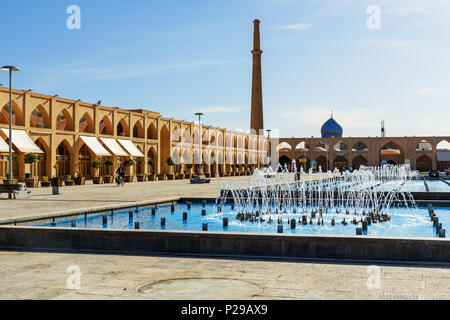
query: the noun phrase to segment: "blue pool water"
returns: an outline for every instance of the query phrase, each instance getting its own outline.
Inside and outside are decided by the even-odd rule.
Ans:
[[[428,180],[426,182],[429,188],[429,191],[432,192],[450,192],[450,185],[443,181],[435,180]]]
[[[231,209],[231,205],[225,205],[221,213],[217,213],[216,204],[201,205],[193,203],[191,209],[187,209],[187,205],[183,203],[175,204],[175,212],[171,212],[170,205],[159,206],[153,217],[151,208],[140,208],[139,212],[133,212],[133,219],[129,220],[129,210],[124,210],[113,214],[107,213],[107,225],[103,225],[103,214],[88,216],[85,221],[84,213],[75,218],[58,221],[55,227],[62,228],[70,228],[72,220],[76,220],[76,228],[113,229],[134,229],[134,223],[139,221],[141,229],[202,231],[202,223],[208,223],[208,231],[277,233],[277,220],[280,216],[283,220],[283,232],[289,234],[312,234],[355,235],[355,228],[362,226],[352,224],[353,215],[337,214],[323,215],[324,225],[302,225],[298,223],[299,215],[290,214],[272,215],[273,223],[267,223],[268,215],[264,223],[241,222],[235,219],[236,212]],[[368,227],[367,235],[372,236],[436,237],[436,233],[426,208],[415,208],[395,207],[390,210],[391,221],[373,224]],[[450,229],[450,208],[435,208],[435,212],[439,217],[439,222],[443,223],[443,229]],[[297,221],[296,229],[291,229],[287,221],[294,217]],[[32,225],[37,226],[51,227],[51,220]],[[223,227],[223,217],[229,217],[229,227]],[[183,212],[188,212],[188,220],[183,222]],[[166,225],[161,227],[161,218],[166,218]],[[340,223],[345,216],[348,225],[344,225]],[[202,216],[202,209],[206,209],[206,216]],[[332,226],[331,221],[334,217],[336,225]]]

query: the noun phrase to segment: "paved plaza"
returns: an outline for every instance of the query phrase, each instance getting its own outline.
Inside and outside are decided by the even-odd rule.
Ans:
[[[352,264],[341,262],[257,259],[224,257],[121,255],[90,253],[32,252],[0,251],[0,299],[244,299],[450,299],[450,266],[434,265],[380,265],[374,268],[371,263]],[[249,177],[214,178],[210,185],[190,185],[186,180],[136,183],[128,184],[121,188],[111,185],[93,185],[66,187],[62,188],[62,195],[56,196],[51,195],[51,189],[34,189],[29,199],[11,201],[6,199],[1,199],[0,216],[3,221],[56,214],[67,211],[181,197],[216,197],[220,188],[224,183],[248,181]],[[80,289],[68,289],[67,281],[72,275],[73,270],[79,270]]]
[[[160,181],[127,183],[124,187],[118,187],[114,184],[110,184],[94,185],[88,182],[83,186],[78,186],[62,187],[62,195],[52,195],[52,188],[39,188],[31,189],[32,193],[29,198],[12,201],[8,200],[6,195],[0,195],[0,222],[10,221],[57,215],[67,212],[80,212],[87,209],[108,207],[154,201],[160,201],[176,199],[182,197],[199,197],[214,198],[218,196],[221,186],[227,183],[235,182],[239,183],[248,181],[251,178],[248,176],[234,177],[217,178],[211,179],[211,184],[202,184],[194,185],[190,184],[188,180]]]
[[[238,259],[227,258],[119,255],[51,253],[0,252],[0,299],[142,299],[218,299],[222,300],[233,299],[391,299],[450,299],[450,269],[441,267],[409,266],[387,266],[374,267],[369,264],[356,264]],[[78,283],[72,280],[74,270],[79,270],[79,288],[73,286]]]

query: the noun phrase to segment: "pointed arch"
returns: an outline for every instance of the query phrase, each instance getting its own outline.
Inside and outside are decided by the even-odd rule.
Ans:
[[[95,130],[94,123],[92,119],[89,114],[89,113],[86,112],[80,119],[79,124],[79,132],[95,133]]]
[[[443,140],[439,142],[436,146],[436,150],[442,150],[449,151],[450,149],[450,144],[447,140]]]
[[[314,147],[314,151],[317,152],[327,152],[329,147],[325,144],[321,142],[320,142]]]
[[[304,155],[301,155],[297,160],[297,169],[299,169],[301,167],[305,171],[309,170],[310,166],[311,166],[310,161],[310,159]]]
[[[328,167],[327,164],[327,158],[324,156],[320,156],[316,159],[317,169],[318,170],[320,166],[322,170],[323,171],[327,171]]]
[[[190,148],[185,148],[183,154],[183,162],[186,164],[192,164],[192,161],[191,152]]]
[[[344,168],[344,170],[348,168],[348,160],[347,158],[342,156],[339,156],[335,158],[333,162],[333,168],[337,168],[337,169],[341,170],[341,168]]]
[[[404,154],[402,148],[396,143],[392,141],[387,143],[379,150],[380,162],[380,164],[386,164],[384,163],[393,164],[399,164],[404,163]]]
[[[37,157],[38,157],[36,162],[35,163],[31,165],[31,169],[32,175],[41,178],[45,176],[49,176],[47,168],[49,167],[47,160],[50,159],[50,148],[42,137],[40,137],[35,140],[35,144],[42,150],[45,152],[42,154],[38,154]]]
[[[341,142],[336,143],[333,147],[334,151],[337,152],[344,152],[348,151],[348,147],[345,143],[340,141]]]
[[[144,138],[144,129],[140,120],[137,120],[133,128],[133,137],[136,138]]]
[[[197,129],[194,129],[193,136],[193,140],[194,144],[198,146],[200,142],[199,141],[199,135],[198,126]]]
[[[156,169],[157,163],[157,152],[153,145],[152,147],[151,145],[147,153],[147,159],[149,160],[153,160],[154,164],[153,168],[150,164],[147,163],[148,165],[148,172],[152,174],[154,174]]]
[[[147,134],[147,138],[153,140],[157,140],[158,138],[158,133],[156,127],[154,123],[151,123],[149,127],[148,126]]]
[[[279,163],[283,168],[283,170],[285,166],[287,166],[289,170],[290,169],[291,163],[291,159],[285,155],[282,155],[279,159]]]
[[[219,131],[217,142],[217,146],[222,147],[223,147],[224,144],[223,139],[223,134],[220,132]]]
[[[59,114],[58,115],[56,121],[56,129],[59,130],[73,131],[74,129],[74,123],[72,117],[66,108],[63,108]]]
[[[307,141],[303,141],[297,144],[295,149],[297,150],[304,151],[309,151],[309,145],[305,142]]]
[[[51,122],[48,114],[41,104],[39,104],[32,112],[30,118],[30,125],[31,127],[44,128],[50,128],[50,124]]]
[[[166,124],[165,124],[161,127],[160,132],[160,147],[162,166],[162,173],[169,174],[170,172],[170,168],[167,164],[166,161],[171,155],[170,149],[171,149],[170,133],[168,128]]]
[[[56,148],[56,162],[58,166],[58,174],[60,177],[64,177],[71,174],[71,164],[73,157],[73,150],[71,146],[67,140],[65,139],[64,138]]]
[[[177,126],[176,125],[172,132],[171,139],[172,142],[181,142],[182,138],[182,134],[180,128]]]
[[[416,163],[416,169],[421,172],[427,172],[432,169],[432,160],[428,155],[424,154],[417,158]]]
[[[23,126],[24,124],[24,118],[23,113],[21,109],[13,99],[12,104],[12,125],[18,125]],[[0,113],[1,113],[0,119],[0,123],[9,124],[9,102],[5,104]]]
[[[117,127],[117,135],[120,136],[124,136],[128,137],[130,136],[130,132],[128,124],[124,117],[118,122]]]
[[[99,125],[99,132],[100,134],[109,135],[113,135],[114,133],[113,126],[111,121],[108,115],[106,115],[100,120]]]
[[[353,169],[359,169],[363,164],[363,166],[367,166],[368,165],[368,161],[364,156],[360,155],[359,155],[352,160],[352,165]]]
[[[364,142],[360,141],[358,141],[353,145],[352,150],[354,152],[364,152],[368,151],[368,147],[367,146]]]
[[[278,151],[288,151],[292,150],[292,146],[288,143],[284,141],[285,142],[280,143],[277,148]]]
[[[416,149],[416,151],[432,151],[432,147],[431,143],[430,143],[426,140],[422,140],[417,144]]]
[[[232,147],[231,140],[232,142],[231,138],[232,139],[228,133],[226,136],[225,143],[225,147],[230,148],[228,147]]]
[[[212,146],[216,146],[217,144],[217,140],[216,131],[214,130],[210,132],[209,143]]]

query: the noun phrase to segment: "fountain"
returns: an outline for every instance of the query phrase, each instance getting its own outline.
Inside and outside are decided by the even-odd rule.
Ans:
[[[369,167],[363,166],[358,170],[340,173],[337,169],[324,173],[319,166],[318,174],[313,174],[311,169],[306,173],[301,167],[298,172],[293,161],[292,172],[285,166],[278,165],[276,171],[270,167],[255,171],[249,182],[244,184],[230,184],[224,185],[217,200],[218,207],[223,206],[231,197],[235,208],[237,220],[258,223],[266,222],[270,223],[275,219],[283,221],[282,217],[286,217],[288,222],[298,218],[299,224],[306,224],[308,217],[310,224],[324,225],[324,221],[332,225],[340,221],[344,226],[350,222],[356,225],[363,222],[370,224],[390,221],[389,209],[394,205],[399,205],[416,207],[414,199],[410,193],[401,189],[405,184],[412,180],[419,178],[419,173],[410,169],[409,165],[384,165],[380,167]]]

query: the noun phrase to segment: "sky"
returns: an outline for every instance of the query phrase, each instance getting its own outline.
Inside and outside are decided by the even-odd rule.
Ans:
[[[253,20],[261,20],[262,75],[265,127],[278,131],[281,137],[320,137],[320,128],[333,111],[334,117],[343,127],[345,136],[380,136],[380,120],[385,120],[387,136],[417,136],[450,135],[450,2],[445,0],[156,0],[111,1],[101,0],[16,0],[2,3],[2,12],[16,12],[0,19],[2,38],[0,46],[0,64],[21,66],[22,71],[14,74],[13,87],[93,103],[102,100],[102,105],[127,109],[142,108],[159,112],[163,116],[180,120],[196,121],[195,112],[204,112],[204,124],[237,130],[248,130],[250,122]],[[67,20],[71,17],[66,8],[76,4],[80,9],[80,29],[68,29]],[[9,76],[4,71],[0,76],[0,84],[7,85]],[[380,9],[379,20],[369,9],[372,5]]]

